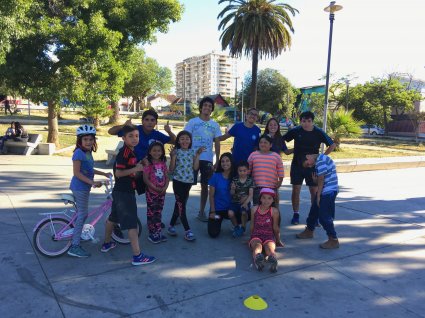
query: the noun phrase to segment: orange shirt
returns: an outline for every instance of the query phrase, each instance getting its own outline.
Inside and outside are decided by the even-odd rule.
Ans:
[[[271,152],[264,154],[259,151],[255,151],[249,156],[248,161],[250,168],[251,174],[257,187],[277,188],[279,182],[279,178],[284,178],[284,171],[282,162],[281,158],[277,153]]]

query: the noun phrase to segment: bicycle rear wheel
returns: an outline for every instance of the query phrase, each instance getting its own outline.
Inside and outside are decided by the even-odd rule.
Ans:
[[[118,243],[123,244],[128,244],[131,242],[130,241],[128,237],[128,230],[121,230],[119,224],[116,224],[113,231],[112,235],[112,239]],[[142,225],[139,219],[140,218],[137,218],[138,228],[137,227],[138,232],[138,236],[139,238],[142,232]]]
[[[62,218],[54,218],[50,219],[47,219],[38,226],[34,233],[33,238],[33,242],[35,247],[38,252],[45,256],[50,257],[57,257],[62,255],[67,252],[71,245],[71,241],[73,229],[73,225],[69,224],[69,220]],[[64,229],[65,233],[61,237],[57,237],[57,233]]]

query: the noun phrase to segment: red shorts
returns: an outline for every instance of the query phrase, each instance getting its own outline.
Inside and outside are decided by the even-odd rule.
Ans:
[[[257,237],[251,237],[251,238],[248,244],[251,249],[251,245],[252,241],[257,240],[259,240],[261,242],[262,246],[263,246],[268,243],[271,242],[275,243],[275,239],[273,238],[267,237],[269,238],[262,238],[264,239]]]

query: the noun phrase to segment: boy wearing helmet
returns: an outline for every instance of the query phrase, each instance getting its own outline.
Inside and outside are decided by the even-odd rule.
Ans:
[[[90,256],[90,253],[84,250],[80,245],[81,234],[83,229],[84,223],[88,215],[88,208],[90,191],[92,186],[97,187],[101,186],[101,182],[93,180],[95,174],[102,175],[106,177],[110,177],[112,173],[107,173],[94,169],[94,161],[92,155],[92,151],[97,151],[97,145],[95,137],[96,131],[94,127],[89,125],[82,125],[76,129],[77,140],[72,159],[73,163],[73,175],[70,186],[70,189],[74,195],[77,208],[77,218],[75,222],[75,226],[72,239],[72,246],[68,251],[68,255],[76,257],[86,257]]]

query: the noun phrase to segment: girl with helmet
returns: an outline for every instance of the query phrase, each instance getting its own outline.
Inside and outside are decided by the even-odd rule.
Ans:
[[[95,174],[102,175],[108,178],[112,176],[112,173],[107,173],[94,169],[94,161],[92,156],[92,152],[97,150],[96,136],[96,130],[93,126],[87,125],[83,125],[77,128],[76,133],[77,138],[76,145],[72,159],[73,163],[73,176],[70,185],[70,189],[74,195],[77,208],[77,218],[74,224],[75,226],[72,239],[72,245],[68,251],[68,255],[76,257],[87,257],[91,255],[80,246],[81,233],[83,229],[84,223],[88,215],[88,206],[91,187],[100,187],[102,183],[98,181],[93,180]]]

